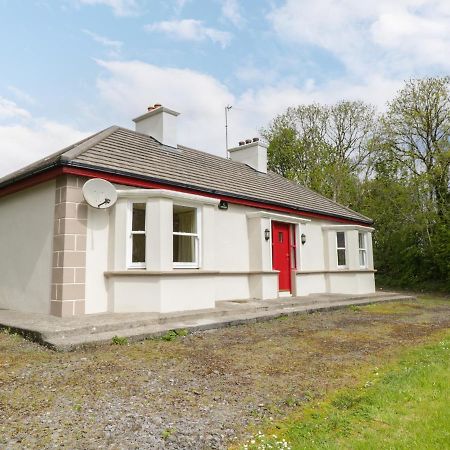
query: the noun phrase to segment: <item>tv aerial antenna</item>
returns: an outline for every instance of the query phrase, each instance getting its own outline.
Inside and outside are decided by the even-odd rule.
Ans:
[[[224,109],[225,111],[225,132],[226,150],[226,157],[229,158],[228,143],[228,113],[232,108],[232,106],[230,105],[226,105]]]

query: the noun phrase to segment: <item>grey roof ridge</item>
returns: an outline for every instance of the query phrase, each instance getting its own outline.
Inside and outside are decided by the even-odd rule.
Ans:
[[[74,144],[60,151],[61,156],[61,160],[68,161],[74,159],[118,130],[120,127],[116,125],[113,125],[95,134],[90,136],[85,139]]]

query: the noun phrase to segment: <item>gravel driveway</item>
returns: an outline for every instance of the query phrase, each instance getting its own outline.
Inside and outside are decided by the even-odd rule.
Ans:
[[[0,333],[0,447],[9,449],[42,448],[93,449],[223,449],[237,440],[241,441],[265,422],[281,417],[308,400],[319,397],[329,390],[355,383],[362,369],[382,364],[404,347],[420,343],[450,325],[450,302],[443,300],[420,299],[416,301],[374,305],[284,318],[267,322],[197,333],[170,341],[150,340],[129,345],[110,345],[69,353],[56,353],[7,333]]]

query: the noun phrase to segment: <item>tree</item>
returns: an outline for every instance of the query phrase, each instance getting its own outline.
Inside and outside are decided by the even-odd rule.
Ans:
[[[374,127],[375,113],[374,107],[359,101],[343,101],[331,106],[315,104],[299,106],[295,108],[288,108],[286,112],[276,117],[262,133],[269,142],[269,168],[286,177],[295,180],[328,197],[347,205],[351,205],[359,175],[367,176],[369,167],[367,164],[370,151],[369,147]]]
[[[382,119],[382,130],[384,142],[384,147],[388,152],[388,157],[397,160],[402,168],[407,170],[411,176],[422,178],[424,184],[428,186],[428,197],[433,202],[437,212],[442,217],[448,208],[449,202],[450,135],[450,77],[438,77],[408,81],[393,101],[389,103],[387,112]]]
[[[331,106],[315,104],[290,108],[275,118],[263,132],[269,143],[269,168],[288,178],[295,180],[328,197],[359,211],[374,220],[374,256],[378,273],[377,278],[388,285],[412,288],[426,287],[450,289],[450,191],[449,187],[450,141],[450,77],[439,77],[408,81],[387,106],[386,112],[380,119],[373,107],[362,102],[343,101]]]

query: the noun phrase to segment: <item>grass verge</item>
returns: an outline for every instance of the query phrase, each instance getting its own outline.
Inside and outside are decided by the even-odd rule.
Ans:
[[[303,409],[295,415],[269,429],[265,435],[259,434],[242,447],[246,449],[284,448],[301,449],[427,449],[450,448],[450,409],[448,403],[450,396],[450,333],[446,332],[440,341],[415,348],[406,352],[395,362],[382,369],[374,368],[372,372],[365,374],[365,380],[359,388],[345,390],[336,393],[315,406]]]

